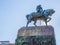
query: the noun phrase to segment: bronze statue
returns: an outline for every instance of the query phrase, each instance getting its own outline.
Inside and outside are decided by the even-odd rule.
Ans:
[[[27,24],[26,27],[28,27],[28,24],[32,21],[34,21],[34,25],[37,26],[36,24],[37,20],[40,20],[38,19],[45,21],[47,27],[47,21],[48,23],[51,19],[52,18],[48,16],[52,16],[53,12],[54,13],[56,12],[52,9],[49,9],[43,10],[41,6],[42,5],[38,5],[36,9],[37,12],[33,12],[30,14],[26,15],[27,20]]]
[[[42,13],[43,9],[41,5],[38,5],[36,9],[37,13]]]

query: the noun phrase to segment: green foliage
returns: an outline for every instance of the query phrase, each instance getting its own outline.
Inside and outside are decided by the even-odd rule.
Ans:
[[[51,45],[54,40],[54,37],[52,36],[20,36],[19,38],[18,36],[15,42],[15,45],[20,45],[28,43],[27,45],[29,45],[32,41],[32,44],[38,45],[43,44],[50,44],[51,42]]]

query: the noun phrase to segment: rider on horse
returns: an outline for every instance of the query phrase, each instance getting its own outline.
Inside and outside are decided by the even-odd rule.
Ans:
[[[40,5],[38,5],[36,9],[37,13],[38,13],[42,14],[43,10],[42,6]]]
[[[44,20],[46,24],[47,27],[47,21],[48,23],[51,19],[50,15],[51,17],[52,15],[55,11],[56,10],[50,9],[43,10],[41,6],[42,5],[38,5],[36,9],[37,12],[33,12],[30,14],[26,15],[26,17],[28,21],[27,20],[27,25],[26,26],[28,26],[28,24],[32,21],[34,21],[34,25],[36,26],[36,21],[39,19]]]

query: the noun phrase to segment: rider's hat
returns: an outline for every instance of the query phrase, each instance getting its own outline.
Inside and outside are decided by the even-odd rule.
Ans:
[[[38,5],[37,8],[42,6],[40,5]]]

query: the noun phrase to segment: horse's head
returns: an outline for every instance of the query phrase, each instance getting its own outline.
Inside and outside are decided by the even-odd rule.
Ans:
[[[52,16],[53,13],[55,13],[55,10],[51,9],[49,9],[49,16]]]

